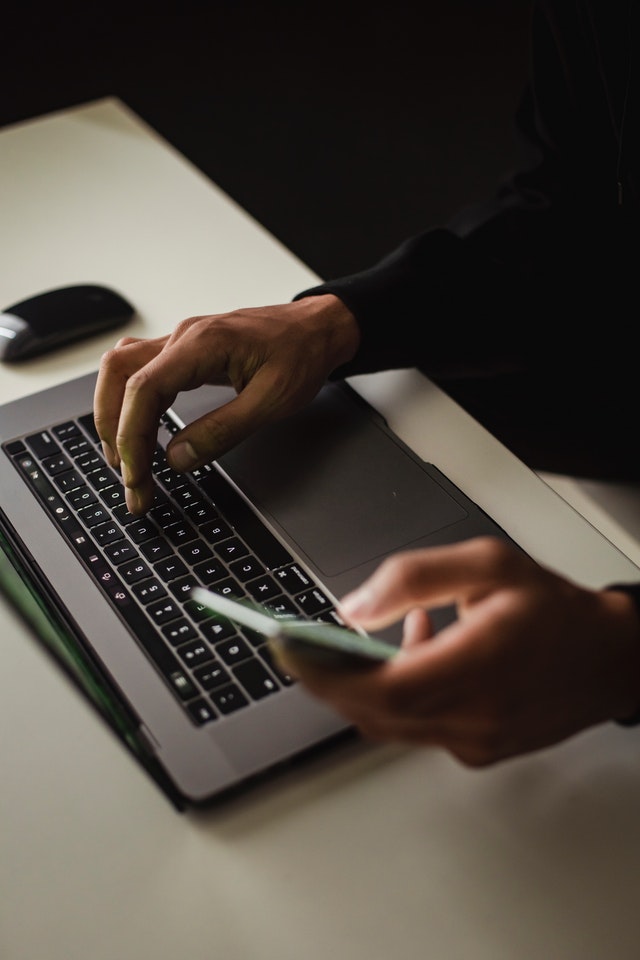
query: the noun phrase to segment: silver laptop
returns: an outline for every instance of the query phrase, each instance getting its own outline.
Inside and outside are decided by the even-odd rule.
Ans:
[[[0,406],[0,583],[42,639],[178,809],[209,803],[350,732],[346,723],[276,667],[264,638],[215,615],[189,596],[194,586],[269,605],[277,616],[299,616],[336,623],[335,601],[371,573],[386,555],[399,550],[452,542],[482,534],[507,534],[433,465],[422,462],[388,427],[378,414],[345,383],[328,384],[303,412],[262,430],[207,468],[183,476],[169,469],[163,451],[172,434],[200,413],[230,399],[228,388],[206,387],[181,395],[160,424],[154,469],[158,489],[154,506],[144,518],[134,517],[126,509],[120,478],[104,463],[91,416],[94,373]],[[455,615],[447,609],[435,612],[440,626]],[[381,636],[399,644],[399,626]]]

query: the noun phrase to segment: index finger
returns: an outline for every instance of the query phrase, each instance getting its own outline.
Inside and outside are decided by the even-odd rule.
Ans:
[[[206,352],[195,348],[188,336],[176,340],[173,335],[151,343],[157,348],[150,349],[148,362],[134,369],[124,380],[116,438],[117,453],[127,494],[127,502],[132,513],[141,513],[150,506],[154,490],[150,469],[156,446],[159,420],[181,391],[194,389],[221,375],[224,370],[225,356],[214,351]],[[124,372],[129,372],[125,361]]]
[[[94,390],[93,403],[93,412],[96,429],[101,440],[105,456],[112,467],[118,468],[120,460],[117,447],[118,427],[126,385],[131,375],[143,366],[161,350],[166,338],[150,340],[124,338],[102,357]]]
[[[455,604],[465,606],[474,602],[507,583],[511,583],[524,569],[523,565],[533,565],[534,561],[497,537],[484,536],[448,545],[400,552],[387,558],[361,586],[342,599],[338,610],[347,622],[357,623],[367,629],[381,629],[398,620],[413,608],[420,606],[425,608]]]

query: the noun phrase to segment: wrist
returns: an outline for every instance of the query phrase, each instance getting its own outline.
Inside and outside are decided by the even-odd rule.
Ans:
[[[331,371],[349,362],[357,352],[360,342],[360,330],[354,315],[336,295],[327,293],[309,296],[297,301],[307,315],[307,322],[318,324],[323,338],[329,367]]]

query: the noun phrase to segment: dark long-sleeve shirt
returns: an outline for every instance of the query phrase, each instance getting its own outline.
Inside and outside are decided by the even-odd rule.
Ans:
[[[333,280],[299,294],[336,293],[355,314],[361,333],[361,345],[355,359],[334,373],[336,377],[397,367],[419,367],[533,467],[582,475],[640,480],[640,387],[634,331],[638,330],[640,261],[640,0],[539,0],[532,4],[529,82],[515,120],[526,162],[506,179],[494,197],[462,212],[450,222],[411,238],[369,270]]]

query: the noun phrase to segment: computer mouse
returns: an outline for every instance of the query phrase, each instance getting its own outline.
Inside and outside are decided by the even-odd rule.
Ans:
[[[119,293],[105,286],[93,284],[77,284],[45,291],[6,308],[0,315],[0,361],[14,362],[33,357],[59,348],[66,344],[125,324],[135,313],[134,307]]]

